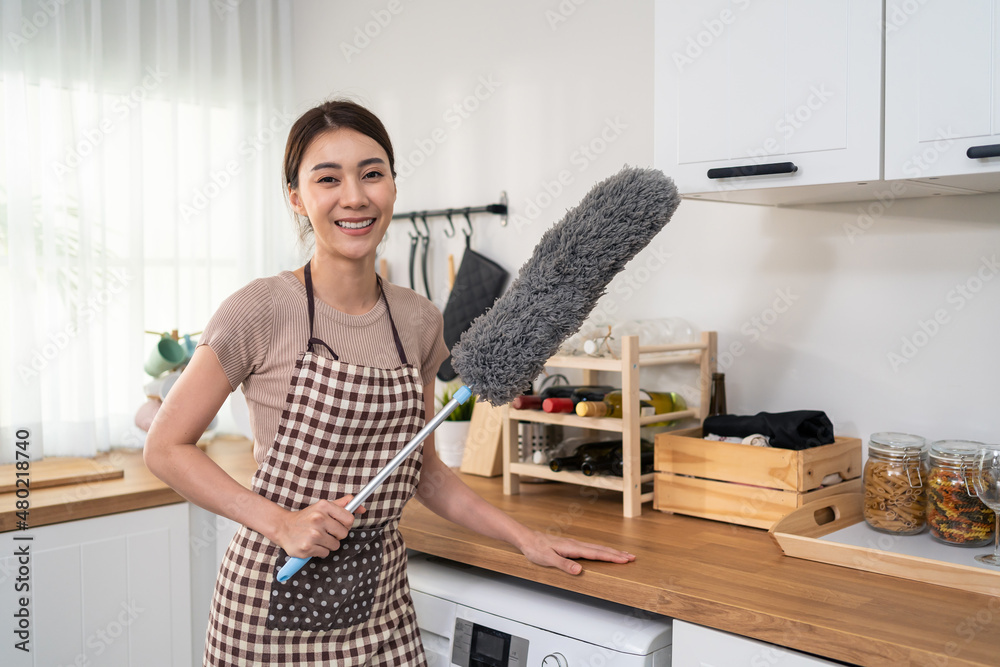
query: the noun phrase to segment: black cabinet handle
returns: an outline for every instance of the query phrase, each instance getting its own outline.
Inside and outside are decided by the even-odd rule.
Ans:
[[[967,149],[967,156],[971,159],[975,159],[996,157],[1000,157],[1000,144],[994,144],[992,145],[972,146]]]
[[[783,162],[779,163],[759,164],[757,165],[751,164],[735,167],[715,168],[708,170],[707,175],[709,179],[731,178],[735,177],[756,176],[793,173],[797,171],[797,166],[791,162]]]

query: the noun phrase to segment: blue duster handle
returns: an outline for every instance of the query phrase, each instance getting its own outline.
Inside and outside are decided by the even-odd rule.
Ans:
[[[466,403],[472,394],[470,388],[463,385],[454,394],[452,398],[377,475],[346,505],[345,509],[352,513],[360,507],[363,503],[408,456],[415,451],[430,434],[460,405]],[[277,577],[278,582],[285,582],[297,573],[311,558],[290,557],[278,572]]]

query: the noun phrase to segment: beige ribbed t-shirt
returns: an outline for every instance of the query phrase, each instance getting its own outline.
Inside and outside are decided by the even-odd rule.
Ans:
[[[258,465],[263,461],[274,442],[297,358],[305,350],[309,334],[308,313],[305,287],[291,271],[285,271],[275,276],[255,280],[226,299],[212,317],[199,341],[215,352],[233,389],[241,385],[248,404],[251,426],[255,438],[254,455]],[[386,304],[387,299],[408,362],[418,368],[424,385],[431,382],[449,353],[443,338],[443,316],[430,301],[407,288],[383,282],[384,296],[367,314],[355,316],[346,314],[317,299],[315,303],[315,328],[313,334],[328,344],[343,362],[386,369],[399,368],[400,360],[393,340]],[[312,351],[325,356],[330,353],[317,344]]]

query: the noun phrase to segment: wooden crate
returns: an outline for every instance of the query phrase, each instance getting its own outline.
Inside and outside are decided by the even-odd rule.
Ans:
[[[706,441],[701,438],[701,428],[659,434],[656,438],[654,509],[762,528],[767,528],[803,504],[835,494],[861,490],[862,453],[860,439],[837,437],[834,443],[799,451],[748,446],[744,444]],[[846,481],[820,489],[822,478],[837,472]]]

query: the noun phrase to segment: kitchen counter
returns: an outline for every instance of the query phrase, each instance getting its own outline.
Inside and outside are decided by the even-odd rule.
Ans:
[[[520,496],[503,496],[501,478],[461,477],[482,496],[534,529],[620,547],[638,555],[628,566],[584,561],[584,573],[576,577],[530,564],[514,548],[451,524],[414,502],[406,506],[401,527],[409,548],[825,657],[862,665],[992,666],[1000,665],[1000,598],[978,594],[782,556],[765,531],[659,512],[645,506],[642,516],[628,520],[621,516],[620,494],[564,484],[522,484]],[[125,478],[31,491],[31,527],[184,501],[145,469],[140,451],[123,451],[100,457],[125,468]],[[217,440],[206,447],[207,454],[247,487],[255,468],[249,441]],[[0,532],[15,529],[14,494],[0,494]]]

